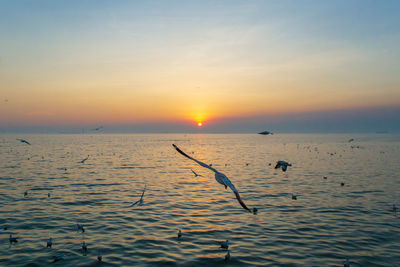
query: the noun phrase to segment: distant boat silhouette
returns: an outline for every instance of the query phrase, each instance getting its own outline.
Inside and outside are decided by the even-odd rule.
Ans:
[[[269,131],[264,131],[257,134],[264,135],[273,135],[273,133]]]

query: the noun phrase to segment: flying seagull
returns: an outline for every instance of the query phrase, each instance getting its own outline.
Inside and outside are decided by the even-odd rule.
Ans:
[[[215,178],[217,182],[225,186],[226,190],[228,186],[232,190],[241,206],[248,211],[251,212],[251,211],[245,204],[242,200],[240,196],[238,191],[231,182],[228,177],[227,177],[222,173],[218,171],[212,167],[191,157],[185,153],[179,148],[174,144],[173,145],[173,146],[179,153],[188,158],[194,161],[200,165],[201,166],[207,168],[211,170],[215,173]],[[253,212],[256,213],[258,209],[254,208],[253,207]]]
[[[283,173],[284,172],[286,171],[288,166],[292,166],[291,164],[285,161],[279,160],[281,161],[277,161],[277,163],[275,167],[275,169],[282,168]]]
[[[146,188],[146,184],[143,190],[142,194],[139,200],[132,204],[130,207],[135,206],[137,204],[139,205],[137,206],[142,206],[143,204],[143,198]]]
[[[31,145],[27,140],[23,139],[15,139],[17,140],[21,142],[21,143],[25,143],[29,145]]]
[[[191,169],[192,173],[196,176],[193,177],[203,176],[196,173],[196,172]]]
[[[349,143],[354,141],[354,139],[352,138],[348,140]]]
[[[85,163],[86,159],[87,161],[89,157],[89,155],[84,159],[79,162],[80,163]]]

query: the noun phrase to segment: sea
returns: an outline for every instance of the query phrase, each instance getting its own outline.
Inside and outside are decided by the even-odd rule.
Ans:
[[[400,134],[275,134],[266,136],[254,134],[4,134],[0,135],[0,266],[299,266],[342,266],[347,258],[353,266],[400,266]],[[258,208],[258,213],[248,212],[240,206],[232,191],[217,182],[212,171],[181,155],[172,147],[173,143],[192,157],[209,165],[227,176],[239,192],[242,199],[249,208]],[[273,168],[279,159],[291,163],[286,172]],[[227,249],[221,248],[220,243],[229,239],[230,258],[226,260]],[[19,238],[17,243],[9,243],[9,235]],[[144,190],[143,204],[132,205],[139,200]],[[45,246],[50,237],[53,243],[51,249]],[[77,230],[77,224],[83,225],[85,231]],[[31,145],[20,142],[18,138],[26,139]],[[54,262],[56,255],[63,256],[61,260]],[[87,246],[86,253],[82,248],[83,241]],[[103,256],[101,262],[97,260],[99,253]],[[183,236],[177,237],[180,229]]]

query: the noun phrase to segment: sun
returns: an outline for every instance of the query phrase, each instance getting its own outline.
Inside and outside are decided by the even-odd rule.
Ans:
[[[203,125],[203,123],[201,122],[199,122],[197,123],[198,127],[202,127]]]

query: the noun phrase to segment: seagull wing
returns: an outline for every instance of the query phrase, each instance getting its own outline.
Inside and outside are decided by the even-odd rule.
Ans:
[[[146,189],[146,185],[143,191],[140,199],[143,199],[144,194]]]
[[[130,206],[130,207],[134,206],[139,203],[140,200],[137,201]]]
[[[87,157],[81,161],[80,162],[80,163],[84,163],[87,159],[88,161],[89,156]]]
[[[282,166],[280,161],[278,161],[275,167],[275,169],[277,169],[281,167]]]
[[[140,202],[143,198],[146,188],[146,184],[145,187],[139,200],[132,204],[130,207],[134,206]]]
[[[29,145],[31,145],[29,142],[23,139],[15,139],[23,143],[25,143]]]
[[[251,211],[245,204],[242,200],[238,191],[227,177],[225,177],[224,182],[226,185],[230,187],[234,194],[235,194],[236,198],[241,206],[248,211],[251,212]]]
[[[181,154],[186,157],[194,161],[200,165],[201,166],[209,169],[216,173],[218,173],[218,171],[210,166],[191,157],[185,153],[179,148],[174,144],[172,144],[175,149]]]
[[[221,178],[224,185],[229,186],[234,193],[236,197],[236,198],[241,206],[248,211],[251,212],[251,210],[245,205],[240,196],[238,191],[231,182],[224,174]],[[179,153],[188,158],[194,161],[200,165],[211,170],[217,174],[215,175],[222,175],[218,171],[210,166],[191,157],[185,153],[174,144],[173,145],[173,146]]]
[[[220,178],[224,184],[230,188],[233,192],[235,194],[236,198],[241,206],[248,211],[251,212],[251,211],[245,204],[242,200],[238,191],[229,179],[224,174],[222,178],[221,176]]]

